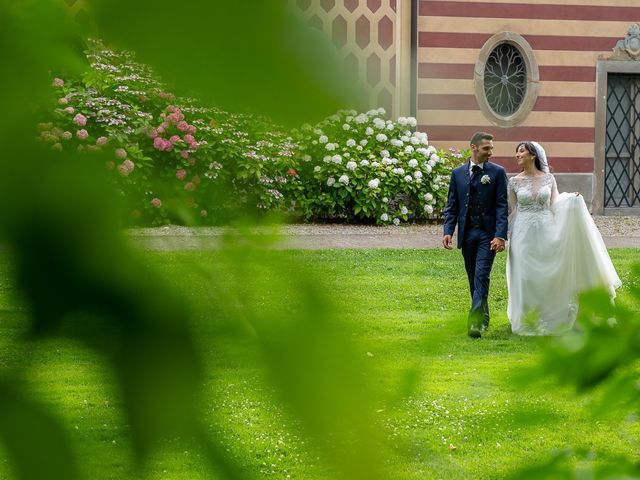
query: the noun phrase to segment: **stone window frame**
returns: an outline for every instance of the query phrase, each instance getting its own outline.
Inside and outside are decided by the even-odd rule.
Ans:
[[[479,54],[474,71],[474,87],[476,100],[483,115],[493,124],[505,128],[517,126],[524,122],[533,108],[538,97],[539,83],[539,68],[531,46],[519,33],[508,31],[503,31],[494,35],[486,41]],[[525,97],[517,111],[507,117],[495,113],[487,101],[484,89],[484,73],[487,60],[495,48],[502,44],[508,44],[515,47],[521,55],[525,63],[527,81]]]

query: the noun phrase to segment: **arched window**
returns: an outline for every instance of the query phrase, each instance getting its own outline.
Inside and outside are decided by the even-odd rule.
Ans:
[[[493,123],[499,126],[506,127],[516,126],[524,121],[533,107],[537,98],[539,76],[537,63],[530,46],[526,40],[518,34],[513,32],[502,32],[490,38],[483,47],[476,63],[474,78],[476,98],[483,114]]]

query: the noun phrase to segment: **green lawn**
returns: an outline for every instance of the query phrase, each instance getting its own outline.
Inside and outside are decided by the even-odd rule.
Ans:
[[[144,253],[146,262],[189,300],[195,335],[207,369],[202,391],[202,417],[212,437],[223,439],[232,457],[259,478],[334,478],[296,420],[280,403],[276,389],[260,366],[260,355],[251,328],[233,316],[235,302],[242,297],[259,309],[293,312],[298,308],[296,279],[304,268],[304,277],[316,276],[331,300],[349,341],[366,367],[366,380],[374,393],[375,414],[383,432],[385,447],[379,448],[390,478],[423,479],[486,479],[513,478],[520,467],[549,459],[554,451],[571,447],[590,449],[597,463],[623,455],[639,462],[640,427],[636,419],[617,412],[595,418],[588,407],[593,396],[576,396],[570,388],[535,376],[529,371],[538,361],[547,339],[512,337],[506,317],[505,255],[499,256],[493,271],[490,305],[493,320],[489,331],[480,341],[466,338],[466,315],[469,299],[461,254],[439,250],[328,250],[320,251],[277,251],[251,257],[240,280],[231,273],[219,252]],[[212,478],[199,451],[189,439],[178,438],[167,441],[142,470],[134,470],[127,425],[112,375],[93,352],[63,340],[23,341],[29,325],[28,312],[21,306],[8,274],[11,257],[6,253],[0,257],[0,373],[18,372],[27,379],[29,390],[63,420],[82,461],[82,471],[88,479],[149,478],[189,479]],[[637,251],[630,249],[611,250],[611,255],[625,286],[619,291],[619,303],[629,302],[629,286],[639,282],[628,275]],[[11,478],[10,465],[0,449],[0,478]],[[229,318],[234,318],[237,327],[229,329]]]

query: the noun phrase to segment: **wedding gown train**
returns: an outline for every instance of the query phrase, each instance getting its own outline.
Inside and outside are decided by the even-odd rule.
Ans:
[[[580,293],[596,287],[607,287],[613,299],[616,290],[621,284],[601,236],[581,196],[569,193],[558,194],[556,183],[552,174],[546,173],[537,177],[520,176],[512,177],[509,181],[510,224],[511,228],[507,261],[508,315],[513,332],[522,335],[547,335],[560,334],[572,328],[577,315],[576,297]]]

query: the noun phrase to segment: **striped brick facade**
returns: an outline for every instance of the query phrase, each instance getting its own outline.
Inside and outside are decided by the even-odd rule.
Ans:
[[[438,147],[468,148],[468,141],[474,131],[485,130],[495,134],[495,161],[503,165],[511,172],[517,171],[514,155],[516,142],[531,138],[544,144],[554,171],[588,196],[595,191],[594,185],[596,128],[596,70],[598,59],[610,55],[617,42],[624,37],[630,25],[640,21],[640,0],[500,0],[448,1],[420,0],[418,7],[418,43],[417,116],[420,129],[428,133],[431,143]],[[497,127],[480,110],[474,91],[474,71],[480,51],[487,40],[497,33],[506,31],[520,34],[530,45],[539,69],[538,95],[531,111],[520,124],[509,127]]]

